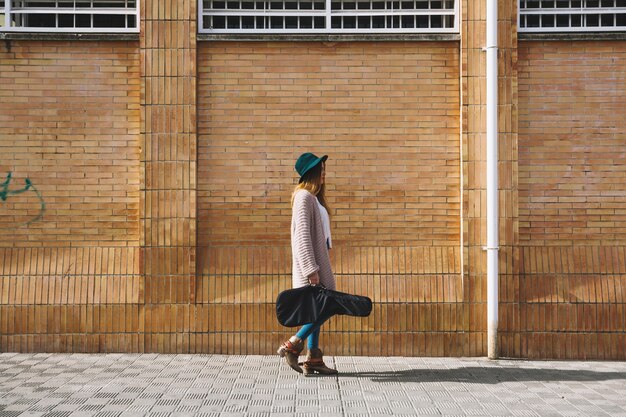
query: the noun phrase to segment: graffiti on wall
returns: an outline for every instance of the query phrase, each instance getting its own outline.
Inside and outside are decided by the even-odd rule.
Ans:
[[[27,226],[39,220],[43,217],[46,207],[43,197],[33,184],[31,180],[28,178],[24,179],[25,184],[23,188],[15,189],[11,189],[12,176],[12,172],[9,171],[4,182],[0,183],[0,204],[4,205],[7,202],[11,201],[10,197],[29,192],[33,193],[37,198],[38,213],[31,215],[26,215],[25,220],[15,223],[7,228],[15,228]]]

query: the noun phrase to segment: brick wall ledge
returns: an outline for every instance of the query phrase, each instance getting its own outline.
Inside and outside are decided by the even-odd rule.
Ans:
[[[32,40],[47,41],[70,40],[103,41],[139,41],[139,34],[116,34],[88,33],[31,33],[2,32],[0,35],[0,40]]]
[[[587,33],[518,33],[518,40],[523,41],[608,41],[612,40],[619,41],[626,40],[626,32],[615,33],[615,32],[610,33],[602,32],[591,32]]]
[[[460,41],[460,34],[308,34],[304,35],[292,34],[198,34],[197,39],[199,41],[289,41],[332,42],[354,42],[363,41],[367,42],[376,41]]]

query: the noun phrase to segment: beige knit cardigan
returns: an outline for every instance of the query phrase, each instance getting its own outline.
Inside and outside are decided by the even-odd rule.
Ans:
[[[292,211],[291,235],[292,255],[292,283],[294,288],[302,287],[309,284],[308,276],[318,271],[320,283],[329,289],[335,289],[336,285],[330,262],[329,254],[323,230],[323,225],[316,197],[308,191],[302,189],[297,191],[294,197]]]

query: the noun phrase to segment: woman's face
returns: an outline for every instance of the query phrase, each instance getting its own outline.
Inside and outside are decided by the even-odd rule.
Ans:
[[[325,162],[322,162],[321,177],[321,184],[323,185],[325,182],[325,173],[326,175],[325,166]]]

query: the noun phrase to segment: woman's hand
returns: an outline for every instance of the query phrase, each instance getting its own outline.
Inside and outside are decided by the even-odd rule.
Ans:
[[[308,277],[309,281],[311,285],[318,285],[320,282],[320,280],[318,272],[316,272],[314,273]]]

